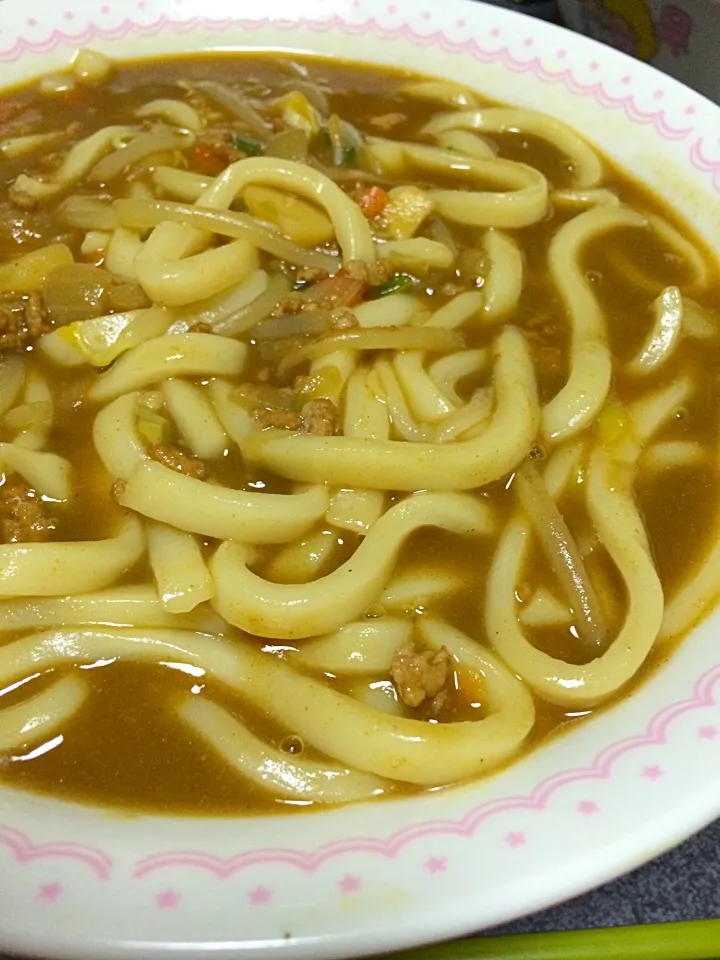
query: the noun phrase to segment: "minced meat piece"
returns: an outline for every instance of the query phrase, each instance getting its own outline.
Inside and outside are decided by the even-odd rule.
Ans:
[[[408,118],[406,114],[398,112],[379,115],[371,118],[370,123],[375,128],[386,132],[391,130],[400,124],[406,122]]]
[[[302,420],[304,432],[320,436],[332,436],[337,433],[339,424],[339,416],[338,409],[332,401],[326,398],[320,398],[307,402],[302,409]]]
[[[151,444],[148,448],[148,455],[154,460],[166,466],[171,469],[198,480],[202,480],[206,475],[207,469],[203,461],[170,445],[160,444]]]
[[[39,198],[28,193],[14,183],[9,187],[8,194],[8,199],[13,205],[24,211],[34,211],[40,204]]]
[[[331,321],[332,327],[336,330],[341,331],[355,328],[359,326],[359,322],[353,310],[346,307],[340,307],[331,311]]]
[[[0,488],[0,540],[4,543],[19,543],[42,542],[50,540],[56,526],[52,518],[48,516],[46,506],[35,490],[24,483],[19,482],[10,484],[6,483]]]
[[[433,699],[439,696],[446,685],[450,673],[451,659],[447,649],[419,651],[412,642],[400,647],[396,652],[390,665],[390,676],[403,703],[412,708],[417,708],[428,699]]]
[[[372,286],[378,286],[388,281],[393,274],[393,268],[388,262],[379,260],[372,264],[367,263],[363,261],[349,261],[345,268],[347,274],[354,279],[368,284]]]
[[[26,297],[13,302],[0,303],[0,354],[14,352],[21,352],[32,342],[52,328],[46,314],[40,294],[35,292]]]
[[[298,269],[296,273],[296,280],[299,282],[315,283],[328,279],[329,274],[325,269],[317,267],[304,267]]]
[[[111,496],[116,503],[120,504],[127,486],[127,480],[119,479],[112,484],[111,491]]]
[[[227,132],[220,132],[206,131],[202,136],[197,139],[196,146],[203,147],[208,150],[228,164],[247,158],[246,152],[235,146]]]
[[[49,329],[49,324],[47,324],[47,317],[41,295],[37,292],[32,292],[27,298],[24,309],[25,321],[29,336],[34,339],[42,334],[46,325]]]
[[[299,414],[291,410],[283,409],[262,409],[255,411],[254,416],[261,428],[272,428],[290,430],[299,430],[303,425],[303,417]]]
[[[22,113],[25,108],[23,104],[16,101],[9,100],[0,103],[0,124],[4,124],[14,119]]]
[[[278,306],[272,311],[272,317],[294,316],[302,312],[306,304],[302,299],[296,296],[288,296],[282,300]]]
[[[212,333],[213,329],[212,324],[205,321],[196,321],[193,325],[189,327],[188,332],[193,333]]]

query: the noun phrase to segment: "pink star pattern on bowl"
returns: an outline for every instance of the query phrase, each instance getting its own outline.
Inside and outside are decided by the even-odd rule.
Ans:
[[[360,877],[351,875],[345,875],[339,883],[338,885],[342,893],[346,895],[358,892],[362,886],[362,880]]]
[[[427,872],[432,875],[443,873],[447,871],[447,859],[439,857],[431,857],[425,861],[424,867]]]
[[[159,910],[172,910],[176,909],[182,898],[178,893],[170,889],[157,895],[156,900],[156,905]]]
[[[586,800],[579,803],[577,809],[583,816],[588,817],[595,815],[600,812],[600,806],[594,801]]]
[[[250,905],[254,907],[259,906],[264,906],[270,903],[274,893],[269,889],[263,886],[259,886],[248,893],[248,901]]]
[[[643,777],[651,781],[656,781],[665,775],[661,767],[655,765],[645,766],[642,773]]]
[[[720,732],[716,726],[712,725],[706,725],[708,726],[703,726],[698,729],[698,738],[711,741],[717,738]]]
[[[504,840],[505,844],[512,848],[518,848],[527,844],[527,840],[526,835],[522,832],[512,831],[505,836]]]
[[[63,896],[63,888],[58,882],[53,882],[51,883],[40,885],[36,898],[44,902],[55,902]]]

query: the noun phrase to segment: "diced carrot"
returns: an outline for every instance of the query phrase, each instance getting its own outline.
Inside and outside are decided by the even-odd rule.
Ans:
[[[354,306],[362,301],[364,293],[367,287],[367,283],[349,276],[344,270],[340,270],[336,275],[312,285],[307,291],[307,296],[309,300],[331,309]]]
[[[373,186],[364,189],[360,195],[358,202],[362,212],[368,220],[372,220],[381,214],[389,202],[389,195],[384,189],[378,186]]]
[[[223,172],[227,166],[227,160],[207,147],[200,144],[196,144],[193,149],[192,154],[194,164],[199,172],[204,175],[211,176],[216,176]]]
[[[72,87],[63,91],[59,96],[66,105],[89,105],[93,98],[92,93],[88,90],[76,87]]]

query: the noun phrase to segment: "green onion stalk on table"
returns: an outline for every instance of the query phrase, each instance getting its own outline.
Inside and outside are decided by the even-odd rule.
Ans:
[[[481,937],[457,941],[395,955],[393,960],[718,960],[720,956],[720,919],[690,922],[523,935]]]

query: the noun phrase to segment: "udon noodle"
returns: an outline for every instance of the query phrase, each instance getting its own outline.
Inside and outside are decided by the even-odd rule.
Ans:
[[[501,768],[555,732],[629,691],[711,607],[720,590],[716,363],[720,352],[716,263],[677,219],[563,122],[523,109],[490,104],[457,84],[342,64],[265,55],[117,65],[84,50],[68,75],[9,92],[0,103],[0,776],[6,783],[80,799],[152,810],[250,812],[333,804],[461,783]]]

